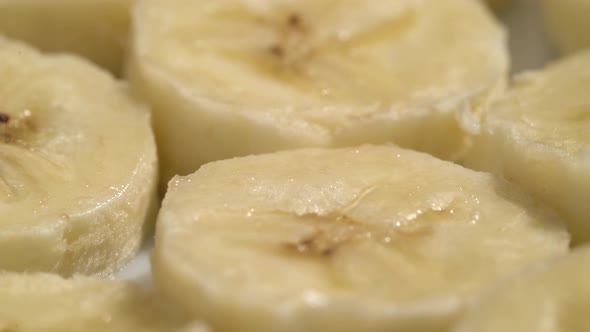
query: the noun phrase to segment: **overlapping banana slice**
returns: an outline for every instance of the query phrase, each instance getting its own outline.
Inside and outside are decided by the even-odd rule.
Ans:
[[[236,156],[309,146],[340,146],[393,141],[403,146],[429,152],[444,158],[452,158],[463,149],[464,137],[457,123],[457,112],[477,109],[503,87],[508,64],[504,32],[481,2],[470,0],[337,0],[320,1],[312,0],[230,0],[208,1],[174,0],[166,1],[148,0],[140,2],[135,9],[129,74],[131,83],[154,107],[155,124],[164,182],[176,174],[189,174],[206,162]]]
[[[543,10],[549,33],[559,48],[566,53],[571,53],[586,48],[590,47],[590,0],[543,0]]]
[[[0,331],[7,332],[119,332],[205,332],[207,328],[197,323],[192,323],[182,314],[168,306],[155,295],[129,282],[78,277],[68,280],[49,274],[22,275],[16,274],[0,274]]]
[[[454,330],[456,332],[567,332],[581,332],[590,330],[590,322],[588,318],[588,309],[590,305],[590,257],[590,247],[576,249],[572,254],[543,267],[539,267],[522,276],[495,288],[482,298],[472,307]]]
[[[0,33],[8,37],[23,40],[45,51],[56,52],[72,52],[88,58],[103,67],[117,74],[121,72],[125,49],[127,45],[129,22],[129,11],[134,0],[37,0],[0,0]]]
[[[544,202],[558,210],[567,222],[574,241],[578,243],[590,240],[590,206],[588,199],[590,195],[590,92],[590,52],[585,52],[553,64],[542,71],[517,76],[510,92],[493,106],[483,121],[480,136],[466,164],[475,168],[493,171],[522,186]]]
[[[192,175],[173,179],[159,215],[152,266],[157,289],[195,315],[209,321],[215,331],[368,331],[444,331],[473,293],[502,275],[522,265],[567,252],[569,238],[564,226],[551,213],[539,210],[529,198],[507,183],[485,173],[478,173],[424,154],[389,146],[364,146],[357,148],[295,150],[209,163]]]
[[[0,270],[29,271],[51,271],[67,275],[75,273],[110,273],[127,261],[138,249],[146,222],[153,213],[157,175],[157,164],[154,138],[151,130],[149,114],[143,106],[129,96],[127,87],[86,62],[70,56],[44,56],[24,45],[0,37]]]

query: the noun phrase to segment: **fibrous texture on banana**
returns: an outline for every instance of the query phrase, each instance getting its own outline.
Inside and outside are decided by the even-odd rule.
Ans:
[[[244,0],[199,1],[181,0],[161,1],[141,1],[133,12],[133,41],[130,47],[129,77],[132,85],[154,108],[155,126],[162,166],[162,178],[165,182],[175,174],[189,174],[206,162],[243,155],[312,146],[351,146],[363,143],[384,143],[390,141],[444,158],[452,159],[463,151],[465,139],[457,120],[476,112],[503,88],[508,65],[504,31],[481,2],[470,0],[403,0],[399,1],[365,0],[296,1]]]
[[[481,131],[468,160],[467,165],[476,168],[495,172],[518,184],[530,192],[543,203],[556,209],[567,223],[575,243],[590,241],[590,205],[587,200],[590,195],[590,94],[590,52],[586,51],[552,64],[542,71],[525,73],[516,77],[509,92],[485,113],[481,127]]]
[[[138,249],[146,227],[148,227],[155,208],[155,186],[157,179],[157,164],[154,138],[151,130],[149,113],[143,105],[131,97],[125,84],[115,81],[107,74],[77,58],[69,56],[45,56],[22,44],[0,38],[0,250],[0,270],[56,272],[65,275],[77,273],[111,273],[133,256]]]
[[[450,324],[476,292],[497,278],[523,265],[567,252],[569,236],[564,226],[555,215],[536,206],[530,198],[508,183],[489,174],[475,172],[427,155],[391,146],[363,146],[344,149],[306,149],[233,159],[207,164],[191,176],[173,178],[159,215],[152,265],[157,290],[198,317],[205,318],[216,331],[442,331]]]

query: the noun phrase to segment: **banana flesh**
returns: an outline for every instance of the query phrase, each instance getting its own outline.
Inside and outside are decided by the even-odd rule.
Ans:
[[[95,332],[160,332],[207,332],[206,328],[196,323],[192,323],[183,315],[173,310],[153,293],[145,290],[129,282],[88,278],[79,276],[72,279],[63,279],[55,275],[43,274],[22,275],[18,274],[0,274],[0,331],[13,332],[72,332],[76,331]]]
[[[485,114],[479,135],[465,164],[477,169],[495,172],[516,183],[531,193],[544,204],[551,206],[559,212],[568,224],[574,243],[579,244],[590,240],[590,223],[587,216],[590,215],[590,206],[587,199],[590,194],[590,97],[587,90],[590,85],[590,52],[586,51],[552,64],[542,71],[527,73],[517,76],[510,91]]]
[[[458,332],[494,332],[499,331],[512,332],[537,332],[586,331],[590,329],[590,324],[587,315],[590,304],[590,286],[587,282],[590,278],[590,248],[584,247],[573,251],[570,255],[526,272],[497,286],[476,302],[453,331]]]
[[[471,0],[410,0],[394,1],[374,0],[318,1],[222,0],[213,2],[182,0],[161,1],[147,0],[136,5],[133,16],[133,40],[130,50],[129,78],[132,85],[153,107],[164,183],[175,174],[189,174],[206,162],[237,156],[310,146],[349,146],[393,141],[400,145],[428,152],[440,157],[452,159],[463,151],[465,139],[457,120],[464,113],[476,112],[502,90],[508,67],[504,30],[480,2]]]
[[[85,0],[81,1],[73,0],[0,0],[0,33],[10,38],[22,40],[48,52],[71,52],[87,58],[116,74],[121,74],[125,50],[127,46],[129,23],[130,19],[129,14],[134,0]]]
[[[171,300],[210,322],[216,331],[441,331],[448,327],[474,293],[497,278],[525,264],[561,254],[568,250],[568,235],[563,224],[550,212],[540,210],[531,199],[510,185],[488,174],[478,173],[427,155],[391,146],[364,146],[344,149],[304,149],[209,163],[191,176],[173,178],[159,215],[152,266],[156,288]]]
[[[125,84],[113,80],[110,76],[80,60],[69,56],[45,56],[26,46],[0,37],[0,160],[0,270],[56,272],[65,275],[77,273],[110,274],[133,256],[138,249],[145,230],[154,215],[157,174],[157,164],[154,139],[150,124],[150,116],[144,106],[131,97]]]

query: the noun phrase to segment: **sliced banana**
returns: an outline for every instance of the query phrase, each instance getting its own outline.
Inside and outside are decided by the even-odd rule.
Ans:
[[[0,33],[12,38],[23,40],[45,51],[56,52],[72,52],[88,58],[103,67],[117,74],[121,72],[125,49],[127,44],[129,24],[129,12],[134,0],[0,0]]]
[[[590,322],[588,318],[588,309],[590,305],[590,263],[590,247],[584,247],[561,259],[528,272],[524,276],[518,277],[494,288],[479,300],[469,311],[453,331],[458,332],[581,332],[590,330]]]
[[[543,0],[543,9],[548,31],[558,47],[563,51],[567,53],[571,53],[585,48],[590,47],[590,0]]]
[[[51,271],[66,275],[77,273],[111,273],[129,259],[137,251],[146,226],[155,209],[155,189],[157,178],[157,160],[149,112],[139,103],[130,97],[126,86],[113,80],[110,76],[85,62],[71,56],[44,56],[26,46],[0,37],[0,159],[0,270],[27,271]]]
[[[567,223],[574,241],[578,243],[590,240],[590,205],[587,200],[590,195],[590,93],[590,50],[553,64],[542,71],[523,74],[516,77],[512,89],[503,98],[493,105],[489,113],[485,115],[480,135],[466,163],[473,168],[492,171],[500,174],[523,187],[545,203],[553,207],[561,213]]]
[[[503,87],[508,65],[504,31],[480,1],[466,0],[330,0],[326,1],[306,0],[230,0],[208,1],[176,0],[167,1],[147,0],[139,3],[134,12],[129,75],[132,84],[154,107],[155,124],[164,182],[176,174],[189,174],[207,162],[236,156],[309,146],[342,146],[393,141],[401,145],[429,152],[444,158],[451,158],[462,150],[464,137],[457,123],[457,112],[477,109]]]
[[[20,275],[15,274],[0,274],[0,331],[7,332],[67,332],[71,331],[100,332],[206,332],[206,328],[197,323],[192,323],[183,315],[166,304],[155,295],[129,282],[78,277],[68,280],[49,274]]]
[[[491,7],[492,9],[496,10],[500,10],[508,6],[508,4],[512,1],[510,0],[485,0]]]
[[[210,322],[215,331],[443,331],[453,320],[473,293],[502,275],[522,265],[567,252],[569,238],[564,226],[552,214],[539,210],[530,199],[510,185],[488,174],[475,172],[424,154],[394,147],[363,146],[358,148],[295,150],[209,163],[192,175],[173,179],[159,215],[152,265],[156,287],[171,300]]]

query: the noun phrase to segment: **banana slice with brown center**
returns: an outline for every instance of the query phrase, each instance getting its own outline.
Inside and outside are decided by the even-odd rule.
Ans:
[[[45,56],[21,44],[0,37],[0,162],[0,270],[31,271],[51,271],[66,275],[77,273],[95,273],[110,274],[133,256],[138,249],[145,230],[152,218],[155,206],[155,187],[157,175],[157,164],[154,138],[151,130],[149,113],[143,105],[131,97],[125,84],[115,81],[107,74],[76,58],[67,56]]]
[[[525,264],[566,252],[569,238],[564,226],[552,214],[539,209],[529,198],[510,185],[488,174],[474,172],[427,155],[394,147],[363,146],[349,149],[306,149],[240,158],[208,164],[192,175],[173,179],[160,213],[152,264],[157,289],[195,315],[207,319],[218,331],[442,331],[450,324],[473,294],[497,278]]]
[[[175,0],[167,1],[141,1],[134,10],[133,31],[129,73],[131,83],[153,107],[164,183],[176,174],[189,174],[206,162],[243,155],[312,146],[345,146],[393,141],[403,146],[429,152],[443,158],[454,158],[464,148],[464,136],[456,121],[464,111],[477,110],[502,89],[508,66],[504,31],[481,2],[472,0],[343,0],[315,1],[228,0],[210,1]]]

